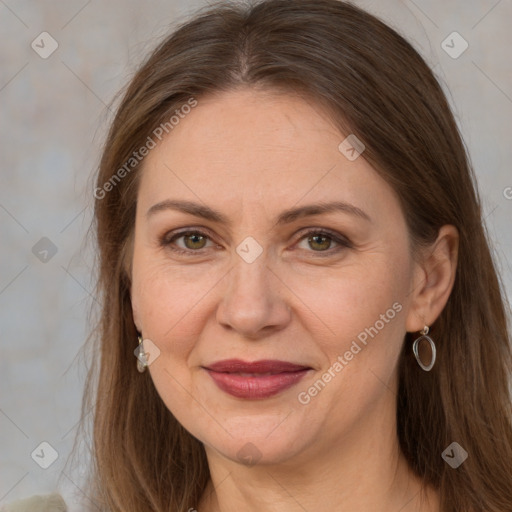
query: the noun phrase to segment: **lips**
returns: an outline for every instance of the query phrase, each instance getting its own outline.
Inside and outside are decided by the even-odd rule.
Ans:
[[[208,365],[207,369],[219,372],[230,373],[274,374],[288,372],[292,372],[307,369],[310,367],[277,360],[261,360],[253,362],[247,362],[237,359],[230,359],[221,361]]]
[[[236,359],[230,359],[216,362],[204,367],[215,383],[221,390],[237,398],[252,399],[264,399],[275,395],[291,387],[304,377],[311,368],[307,366],[276,360],[263,360],[251,362],[246,362]]]

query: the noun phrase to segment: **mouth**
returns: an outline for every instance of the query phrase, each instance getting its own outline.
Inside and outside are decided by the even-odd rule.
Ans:
[[[263,360],[252,362],[246,362],[235,359],[218,361],[203,368],[210,376],[216,385],[223,391],[237,398],[250,399],[264,399],[276,395],[298,383],[312,368],[304,365],[275,360]]]

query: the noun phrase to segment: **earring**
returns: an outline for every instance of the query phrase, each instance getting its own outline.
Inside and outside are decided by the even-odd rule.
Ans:
[[[413,352],[416,359],[420,367],[425,371],[430,371],[434,365],[436,358],[436,349],[434,341],[427,335],[429,331],[429,327],[425,325],[424,330],[420,331],[421,336],[416,339],[413,343]],[[432,358],[430,364],[427,366],[422,363],[419,357],[418,347],[421,340],[426,339],[429,343],[431,348],[432,354]]]
[[[139,345],[137,349],[136,348],[137,355],[136,353],[137,361],[137,370],[141,373],[145,372],[147,366],[148,366],[145,353],[144,350],[143,343],[143,339],[141,335],[138,335],[138,339]]]

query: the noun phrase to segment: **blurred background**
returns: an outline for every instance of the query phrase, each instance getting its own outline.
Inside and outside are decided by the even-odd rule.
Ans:
[[[102,143],[113,114],[112,100],[133,74],[141,60],[171,29],[208,2],[188,0],[156,0],[148,2],[132,0],[80,0],[56,1],[0,0],[0,107],[1,111],[0,224],[1,241],[0,272],[0,368],[2,383],[0,397],[0,505],[28,496],[58,491],[65,497],[70,511],[79,510],[78,501],[88,498],[82,481],[87,462],[85,454],[74,466],[67,463],[78,426],[87,355],[81,351],[93,323],[89,313],[94,303],[93,248],[86,237],[91,220],[93,197],[92,177],[99,160]],[[510,57],[512,0],[384,0],[352,2],[379,16],[408,39],[432,66],[449,98],[476,171],[484,207],[485,219],[509,300],[512,292],[512,184],[510,131],[512,111],[512,61]]]

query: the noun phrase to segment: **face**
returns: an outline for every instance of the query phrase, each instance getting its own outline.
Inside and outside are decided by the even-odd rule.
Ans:
[[[318,108],[300,97],[242,89],[198,100],[198,104],[145,159],[138,196],[133,254],[131,297],[135,322],[144,339],[160,351],[148,368],[160,397],[179,422],[210,451],[231,459],[287,464],[318,455],[370,428],[394,419],[396,365],[404,337],[414,267],[405,220],[394,191],[360,155],[338,149],[348,134],[341,134]],[[274,361],[251,367],[222,364],[214,369],[214,363],[236,359],[243,362]],[[323,212],[307,206],[337,202],[339,207]],[[189,201],[189,208],[181,209],[170,201]]]

